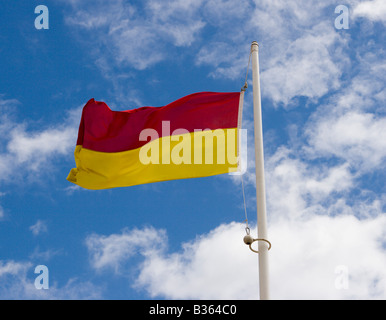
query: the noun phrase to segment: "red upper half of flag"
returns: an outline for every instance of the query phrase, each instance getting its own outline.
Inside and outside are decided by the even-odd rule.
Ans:
[[[201,92],[188,95],[162,107],[143,107],[136,109],[124,111],[113,111],[103,102],[98,102],[93,99],[89,100],[83,109],[79,130],[77,144],[91,150],[103,152],[120,152],[138,148],[149,142],[139,140],[139,135],[143,129],[155,129],[160,137],[171,135],[177,129],[184,129],[191,133],[196,130],[237,128],[238,122],[240,92],[221,93],[207,92]],[[170,127],[170,133],[162,129],[162,121],[169,121]]]

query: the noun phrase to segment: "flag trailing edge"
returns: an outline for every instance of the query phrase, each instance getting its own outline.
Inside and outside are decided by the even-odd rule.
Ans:
[[[76,167],[71,170],[66,180],[87,189],[103,189],[136,185],[170,180],[203,177],[239,171],[239,132],[241,122],[244,91],[223,93],[209,92],[201,92],[188,95],[162,107],[142,107],[137,109],[124,111],[112,111],[105,103],[90,99],[83,108],[76,146],[74,152]]]

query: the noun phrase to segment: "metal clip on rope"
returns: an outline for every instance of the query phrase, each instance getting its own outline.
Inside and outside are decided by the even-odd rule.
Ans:
[[[259,251],[253,249],[252,246],[253,242],[258,241],[263,241],[267,243],[268,243],[269,247],[268,248],[269,251],[271,248],[271,244],[268,240],[264,239],[255,239],[250,235],[250,231],[249,227],[245,227],[247,235],[245,236],[243,240],[245,244],[249,246],[250,250],[256,253],[259,253]]]

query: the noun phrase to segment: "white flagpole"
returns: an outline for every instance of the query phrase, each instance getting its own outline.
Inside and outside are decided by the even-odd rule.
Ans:
[[[267,240],[267,228],[266,203],[264,169],[264,160],[263,139],[262,124],[261,101],[260,89],[259,66],[259,48],[258,44],[255,40],[251,46],[252,71],[253,73],[253,99],[254,121],[255,146],[256,188],[258,238]],[[269,280],[268,257],[268,243],[265,241],[258,241],[259,263],[259,275],[260,297],[261,300],[269,300]]]

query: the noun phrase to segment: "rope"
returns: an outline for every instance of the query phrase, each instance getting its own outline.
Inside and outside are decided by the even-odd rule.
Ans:
[[[250,229],[248,223],[247,206],[246,208],[245,192],[244,187],[243,174],[241,174],[242,189],[243,199],[244,209],[245,215],[245,219],[246,227],[245,229],[248,236],[250,233]],[[252,51],[250,51],[246,73],[245,81],[244,85],[241,89],[241,91],[246,91],[246,90],[248,87],[248,83],[247,83],[250,64]]]
[[[252,50],[249,55],[248,65],[247,67],[245,81],[244,85],[241,90],[242,91],[246,91],[247,87],[248,89],[248,84],[247,82],[249,69],[251,57]]]
[[[241,175],[242,187],[243,201],[244,205],[245,217],[246,227],[245,229],[247,233],[248,235],[250,230],[249,228],[248,223],[248,218],[246,205],[245,194],[244,188],[243,175]]]

